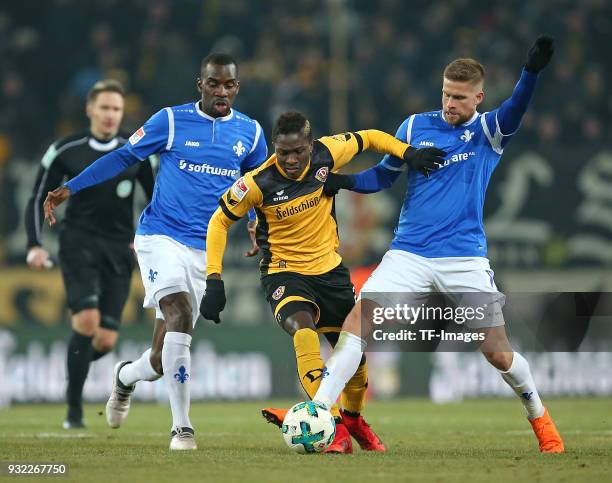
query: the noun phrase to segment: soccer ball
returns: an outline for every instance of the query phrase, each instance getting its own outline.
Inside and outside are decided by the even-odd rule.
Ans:
[[[324,406],[316,402],[308,401],[299,403],[290,408],[287,413],[283,422],[282,429],[283,438],[288,446],[297,453],[318,453],[323,451],[330,446],[335,436],[336,430],[334,418],[328,409]]]

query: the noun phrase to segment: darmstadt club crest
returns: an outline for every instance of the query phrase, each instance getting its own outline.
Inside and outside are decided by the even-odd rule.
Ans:
[[[328,167],[322,167],[317,170],[317,171],[315,175],[315,178],[321,182],[325,182],[327,178],[328,174]]]
[[[275,300],[279,300],[283,295],[285,291],[285,286],[283,285],[277,288],[272,295],[272,298]]]

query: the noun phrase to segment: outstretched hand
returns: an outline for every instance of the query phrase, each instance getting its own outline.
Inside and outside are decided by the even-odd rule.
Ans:
[[[418,149],[411,146],[406,149],[403,158],[410,168],[419,171],[426,176],[429,176],[429,171],[434,171],[442,167],[444,163],[444,157],[447,153],[444,151],[433,147]]]
[[[61,204],[70,197],[70,191],[67,187],[63,186],[48,193],[43,205],[45,218],[49,223],[50,226],[52,226],[56,223],[56,219],[54,215],[54,209]]]
[[[538,73],[548,65],[554,53],[554,40],[551,36],[543,35],[538,37],[533,45],[528,52],[527,59],[525,66],[526,70],[533,73]]]

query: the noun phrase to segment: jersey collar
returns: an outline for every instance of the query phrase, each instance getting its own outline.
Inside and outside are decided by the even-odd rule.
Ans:
[[[228,115],[222,117],[216,118],[213,117],[207,114],[200,109],[199,104],[200,101],[196,101],[195,104],[195,108],[197,113],[201,116],[211,121],[222,121],[222,122],[231,120],[232,119],[234,114],[233,109],[230,108],[230,111]]]
[[[99,141],[92,136],[90,136],[88,142],[89,145],[93,150],[105,152],[110,151],[114,149],[118,146],[119,142],[116,137],[107,142],[103,142]]]
[[[471,125],[479,116],[480,114],[477,110],[469,120],[464,123],[460,124],[459,126],[467,126]],[[450,126],[450,125],[446,120],[444,116],[443,110],[440,110],[440,117],[446,124]]]
[[[475,111],[475,112],[471,118],[467,121],[464,123],[460,125],[462,126],[468,126],[472,124],[478,117],[481,114],[477,111]]]

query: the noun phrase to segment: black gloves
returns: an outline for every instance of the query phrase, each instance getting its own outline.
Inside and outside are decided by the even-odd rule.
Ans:
[[[554,38],[545,35],[538,37],[538,38],[528,52],[527,59],[524,69],[532,73],[538,73],[547,66],[551,59],[554,52]]]
[[[220,319],[219,315],[223,310],[226,304],[226,300],[223,280],[217,279],[206,279],[206,291],[200,305],[200,313],[204,318],[212,321],[218,324],[220,323]]]
[[[444,165],[444,161],[443,157],[446,156],[446,152],[436,148],[427,148],[419,149],[409,146],[403,155],[403,159],[410,168],[422,172],[425,176],[429,176],[429,172],[438,169]],[[331,197],[337,194],[340,189],[352,189],[355,184],[355,179],[353,175],[341,175],[330,172],[324,185],[324,194]]]
[[[337,174],[330,172],[327,177],[323,190],[325,195],[330,197],[334,196],[338,193],[340,189],[353,189],[355,182],[353,175],[345,175]]]
[[[417,149],[411,146],[406,149],[403,159],[410,168],[422,172],[425,176],[429,176],[429,171],[433,171],[439,169],[444,163],[443,157],[446,156],[446,152],[436,148],[429,148]]]

